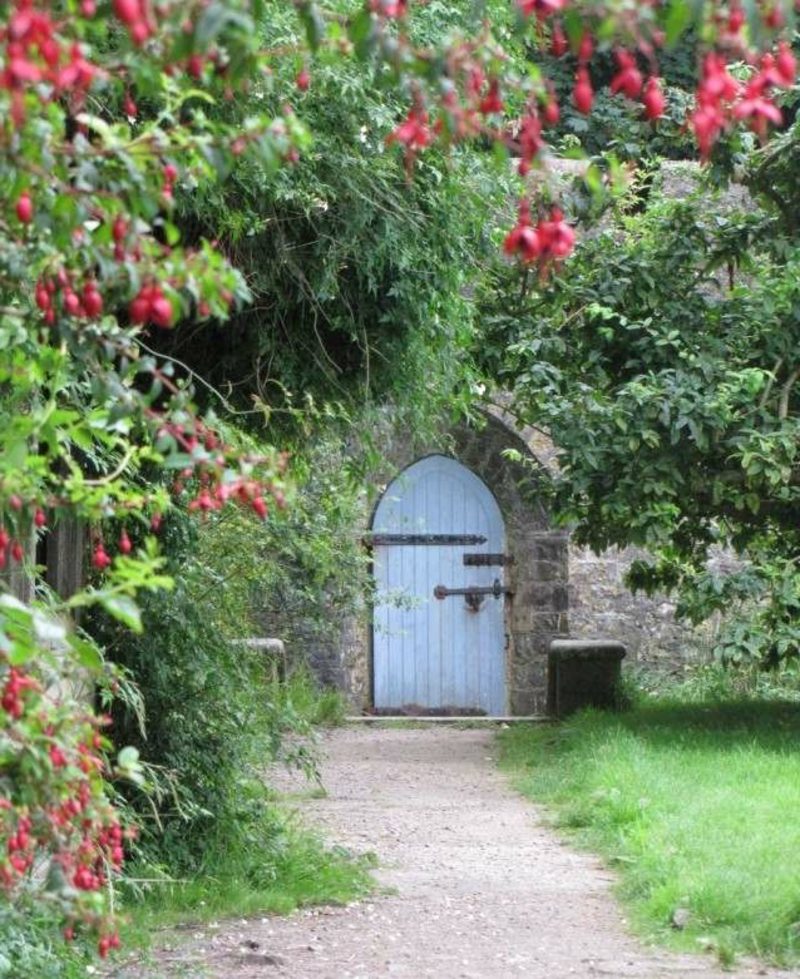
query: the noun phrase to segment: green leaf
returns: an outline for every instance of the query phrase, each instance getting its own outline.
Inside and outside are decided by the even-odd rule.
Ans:
[[[315,5],[307,2],[302,4],[298,9],[298,13],[304,28],[308,45],[313,52],[317,51],[324,35],[324,23]]]
[[[168,246],[173,246],[177,245],[181,237],[179,229],[175,225],[168,221],[165,221],[163,227]]]
[[[349,27],[349,36],[354,46],[357,57],[363,60],[369,56],[374,48],[375,42],[375,20],[373,14],[364,8],[351,21]]]
[[[71,648],[81,666],[95,673],[100,671],[103,666],[103,659],[100,651],[94,643],[76,636],[71,636],[68,641]]]
[[[204,50],[209,44],[221,31],[228,17],[228,12],[221,3],[213,3],[207,7],[198,21],[195,30],[195,35],[198,45]]]
[[[134,600],[127,595],[101,594],[97,595],[100,602],[107,612],[127,626],[133,631],[139,633],[143,632],[140,609]]]
[[[7,662],[13,666],[20,666],[30,661],[40,653],[35,644],[30,642],[14,642],[11,646],[7,654]]]
[[[584,34],[584,28],[582,16],[578,11],[572,8],[568,8],[564,18],[564,23],[570,43],[576,50]]]
[[[25,469],[29,448],[26,440],[19,439],[7,445],[3,445],[3,464],[6,469],[10,471],[17,469]]]

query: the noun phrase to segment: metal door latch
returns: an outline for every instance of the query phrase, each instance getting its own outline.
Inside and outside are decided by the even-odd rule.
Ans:
[[[434,589],[434,595],[438,600],[442,600],[449,596],[458,595],[464,595],[469,607],[475,610],[479,608],[484,596],[493,596],[496,600],[505,595],[514,594],[511,590],[503,586],[499,578],[496,578],[491,586],[468,586],[464,588],[449,588],[443,585],[437,585]]]

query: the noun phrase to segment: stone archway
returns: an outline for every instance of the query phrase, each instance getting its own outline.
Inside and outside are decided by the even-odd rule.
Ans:
[[[499,418],[487,413],[479,426],[458,425],[435,440],[412,443],[406,432],[381,431],[389,471],[384,473],[379,492],[417,459],[434,454],[450,456],[472,472],[489,490],[499,506],[505,528],[505,549],[513,561],[504,568],[504,585],[513,593],[504,603],[503,632],[503,665],[505,677],[505,701],[512,716],[545,714],[547,698],[547,661],[550,641],[568,634],[568,531],[553,528],[542,500],[548,474],[521,436]],[[355,710],[374,710],[374,686],[371,608],[365,607],[363,613],[332,624],[331,641],[315,650],[310,665],[322,680],[343,690]],[[372,514],[365,512],[361,532],[368,547],[371,538]]]
[[[543,714],[546,706],[548,648],[552,638],[568,634],[568,532],[552,527],[542,500],[542,487],[548,477],[523,439],[499,418],[487,413],[481,426],[458,425],[448,433],[444,451],[476,475],[490,490],[503,516],[506,538],[505,551],[513,560],[505,569],[505,584],[513,593],[504,606],[504,658],[506,697],[511,715]],[[342,638],[338,672],[354,706],[369,709],[373,707],[372,647],[368,619],[347,623]],[[413,451],[406,440],[396,438],[388,453],[394,470],[388,474],[387,483],[416,459],[443,450],[443,443],[416,446]],[[509,457],[508,450],[512,450],[516,458]],[[365,534],[372,521],[366,521]]]
[[[485,481],[498,503],[505,521],[507,541],[506,547],[513,560],[508,569],[507,581],[513,593],[507,607],[506,664],[510,708],[513,715],[544,714],[546,705],[547,659],[551,639],[568,634],[568,531],[553,528],[542,498],[542,488],[548,476],[523,438],[494,414],[486,414],[484,427],[458,426],[452,433],[456,457]]]

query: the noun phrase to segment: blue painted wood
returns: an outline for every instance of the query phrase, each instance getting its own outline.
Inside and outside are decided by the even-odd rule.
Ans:
[[[504,628],[504,598],[485,597],[478,612],[470,609],[463,595],[437,600],[433,593],[437,584],[455,588],[492,585],[497,578],[504,585],[504,568],[496,566],[478,567],[463,565],[464,553],[503,553],[506,547],[502,515],[490,490],[475,474],[453,459],[438,454],[422,458],[403,472],[388,486],[375,511],[372,530],[376,534],[475,534],[487,537],[484,545],[375,545],[373,556],[377,595],[374,616],[373,660],[375,707],[400,709],[413,705],[431,708],[472,708],[499,715],[507,712]]]

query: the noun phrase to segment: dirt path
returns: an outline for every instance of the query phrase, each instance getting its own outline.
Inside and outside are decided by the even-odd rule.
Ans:
[[[357,979],[437,977],[441,979],[560,979],[564,977],[646,977],[650,979],[730,979],[737,976],[798,976],[745,963],[732,972],[722,972],[709,956],[675,955],[643,947],[627,934],[623,916],[609,893],[611,876],[596,859],[563,846],[542,824],[534,808],[510,790],[492,763],[492,732],[480,729],[458,730],[442,726],[423,729],[346,728],[326,736],[323,776],[329,797],[302,804],[308,820],[322,827],[330,840],[357,852],[374,851],[380,860],[379,881],[395,892],[347,907],[310,909],[288,917],[233,923],[194,934],[167,968],[170,975],[205,975],[227,979]]]

